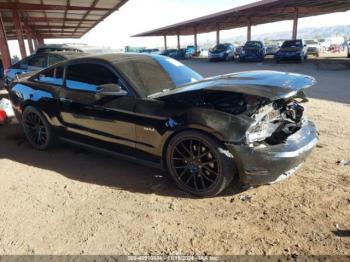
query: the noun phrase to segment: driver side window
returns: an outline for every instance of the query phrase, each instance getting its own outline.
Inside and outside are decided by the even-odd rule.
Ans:
[[[110,84],[119,84],[119,80],[117,76],[113,72],[103,65],[91,63],[83,63],[81,64],[76,64],[68,66],[66,73],[66,87],[70,89],[94,93],[97,92],[98,87],[103,85]]]
[[[62,66],[59,66],[52,68],[45,71],[41,73],[36,77],[33,80],[37,82],[53,85],[58,86],[62,86],[63,84],[63,74],[64,70]]]

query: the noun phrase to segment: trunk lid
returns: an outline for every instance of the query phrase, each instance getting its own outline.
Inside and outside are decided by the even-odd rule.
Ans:
[[[203,90],[223,92],[231,92],[267,98],[272,101],[292,97],[296,95],[302,90],[315,84],[316,80],[312,77],[305,75],[273,71],[249,71],[245,72],[235,73],[208,78],[203,80],[187,84],[174,89],[164,91],[148,96],[151,98],[163,100],[163,98],[167,99],[174,96],[188,92],[199,92]]]

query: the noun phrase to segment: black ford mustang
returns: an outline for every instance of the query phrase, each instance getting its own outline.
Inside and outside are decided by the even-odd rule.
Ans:
[[[303,89],[313,85],[316,80],[307,76],[287,73],[267,71],[243,72],[204,79],[198,74],[177,61],[163,56],[140,54],[114,54],[108,55],[79,58],[57,64],[36,74],[13,83],[10,90],[10,97],[18,119],[22,123],[27,139],[34,148],[41,150],[47,149],[55,140],[60,140],[151,165],[167,169],[178,186],[186,191],[199,196],[213,196],[219,194],[233,179],[236,174],[242,182],[254,185],[265,184],[280,180],[292,174],[302,163],[318,141],[317,131],[313,123],[303,118],[303,108],[298,101],[305,100]]]

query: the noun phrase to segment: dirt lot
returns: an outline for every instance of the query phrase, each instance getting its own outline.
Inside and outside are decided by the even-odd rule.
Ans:
[[[267,69],[300,72],[315,76],[320,82],[309,94],[313,97],[307,105],[307,115],[317,123],[321,136],[320,143],[303,167],[290,179],[278,184],[245,190],[234,184],[222,196],[209,199],[196,199],[180,191],[159,171],[62,145],[47,152],[39,152],[31,149],[17,124],[0,127],[0,254],[211,254],[215,255],[234,254],[350,254],[350,165],[342,167],[335,163],[340,159],[350,160],[350,71],[342,70],[329,71],[320,69],[314,64],[297,65],[289,64],[276,65],[271,63],[259,64],[218,63],[209,64],[205,61],[189,61],[188,64],[205,75],[211,75],[251,69]],[[242,195],[251,197],[251,201],[241,201]]]

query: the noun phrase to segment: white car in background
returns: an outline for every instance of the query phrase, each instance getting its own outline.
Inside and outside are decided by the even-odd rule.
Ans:
[[[321,49],[321,47],[320,43],[316,40],[305,40],[305,42],[307,46],[307,54],[309,55],[313,55],[317,57],[319,57]]]

